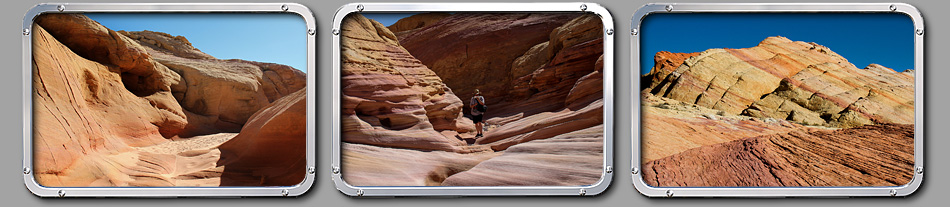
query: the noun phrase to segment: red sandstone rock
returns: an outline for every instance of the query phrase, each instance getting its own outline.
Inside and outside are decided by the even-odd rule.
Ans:
[[[303,88],[276,101],[258,111],[251,117],[237,136],[218,147],[222,154],[217,164],[225,166],[221,179],[221,186],[247,185],[254,186],[289,186],[298,184],[303,181],[306,170],[306,131],[307,115],[306,88]]]
[[[648,185],[669,187],[674,186],[897,186],[907,184],[913,176],[914,156],[913,148],[914,126],[899,124],[867,125],[850,129],[794,131],[778,134],[755,137],[691,149],[679,154],[648,162],[644,166],[643,177]]]
[[[401,39],[407,34],[415,32],[415,30],[423,28],[433,24],[441,20],[446,17],[452,15],[448,13],[434,12],[429,13],[425,13],[417,14],[404,18],[400,19],[391,25],[387,27],[390,31],[396,35],[398,39]]]
[[[401,47],[391,32],[379,23],[357,14],[345,18],[342,26],[342,51],[343,55],[342,78],[342,138],[344,142],[366,144],[378,146],[455,152],[465,143],[454,137],[445,137],[439,132],[448,130],[462,133],[474,130],[472,122],[462,116],[462,103],[432,70],[430,70]]]

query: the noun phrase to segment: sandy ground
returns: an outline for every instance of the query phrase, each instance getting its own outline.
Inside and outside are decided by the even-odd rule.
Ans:
[[[139,151],[160,154],[177,154],[182,152],[186,152],[194,150],[204,150],[214,148],[223,143],[235,137],[239,133],[219,133],[207,135],[197,136],[187,138],[180,138],[176,137],[167,142],[146,147],[141,147],[137,148]]]

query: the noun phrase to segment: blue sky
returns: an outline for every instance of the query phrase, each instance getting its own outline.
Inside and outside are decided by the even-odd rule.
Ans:
[[[417,14],[418,13],[361,13],[364,17],[375,20],[376,21],[382,24],[387,27],[393,24],[400,19]]]
[[[267,13],[156,13],[152,14],[134,13],[86,13],[85,15],[113,30],[139,31],[146,30],[163,32],[173,35],[180,35],[185,37],[197,48],[203,52],[220,59],[239,59],[288,65],[305,72],[307,60],[306,25],[303,18],[295,14]]]
[[[840,13],[836,14],[772,13],[745,14],[739,13],[722,13],[718,14],[649,14],[641,25],[641,74],[647,74],[654,64],[653,57],[658,51],[683,52],[699,52],[712,48],[743,48],[754,47],[768,36],[783,36],[795,41],[814,42],[827,47],[847,59],[859,68],[863,68],[869,64],[876,63],[900,71],[914,68],[914,28],[910,18],[901,14],[879,13]]]

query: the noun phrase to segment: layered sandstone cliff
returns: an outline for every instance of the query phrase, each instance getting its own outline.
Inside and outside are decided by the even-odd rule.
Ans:
[[[389,185],[412,186],[424,185],[469,186],[514,185],[591,185],[603,176],[603,87],[602,38],[599,19],[592,16],[568,14],[523,15],[519,14],[451,14],[436,22],[395,34],[380,24],[357,14],[344,19],[342,30],[343,76],[343,130],[342,173],[344,180],[353,185]],[[488,94],[489,89],[482,88],[489,101],[490,130],[481,138],[474,138],[472,121],[462,115],[468,105],[452,92],[462,90],[470,94],[477,87],[492,87],[471,78],[476,76],[499,76],[498,80],[489,82],[507,87],[530,82],[533,77],[546,81],[543,89],[524,94],[519,101],[506,100],[507,88],[500,88]],[[508,72],[517,58],[531,55],[523,61],[534,65],[526,66],[520,80],[513,80]],[[469,53],[437,44],[471,45]],[[445,55],[421,48],[437,46],[441,50],[452,50]],[[450,69],[441,64],[452,61],[466,62]],[[532,103],[551,102],[532,106],[523,99],[531,98]],[[504,118],[490,114],[506,110]],[[418,15],[405,19],[418,22]],[[487,70],[479,66],[492,67]]]
[[[228,141],[237,134],[221,132],[236,132],[248,121],[241,119],[243,111],[228,109],[230,103],[223,101],[210,106],[206,100],[200,108],[185,98],[204,100],[215,99],[201,96],[223,95],[218,100],[232,99],[248,102],[256,97],[242,91],[250,88],[260,94],[267,94],[265,85],[273,83],[272,88],[296,89],[303,88],[305,75],[288,67],[265,63],[250,63],[258,71],[232,75],[243,76],[247,87],[212,88],[218,94],[193,92],[205,90],[231,75],[222,71],[234,69],[218,64],[218,60],[193,48],[184,37],[164,34],[161,44],[152,40],[152,46],[142,44],[153,39],[136,37],[131,33],[113,31],[80,14],[46,14],[37,18],[33,28],[33,123],[34,171],[37,181],[43,186],[218,186],[225,167],[217,164],[221,154],[217,146]],[[193,73],[167,65],[169,59],[197,61],[205,64],[193,66]],[[213,116],[212,120],[229,120],[230,126],[238,129],[211,127],[198,116]],[[258,107],[237,106],[242,110],[251,110],[247,116],[264,108],[273,101],[265,97]],[[280,82],[264,81],[269,67],[282,78]],[[275,100],[291,92],[277,92],[270,96]],[[305,134],[286,138],[305,140]],[[303,159],[304,153],[284,159]],[[153,45],[163,45],[166,52],[160,52]],[[299,85],[292,84],[285,80],[300,80]],[[248,139],[272,139],[268,135]],[[296,146],[283,144],[275,147],[293,148]],[[232,162],[249,162],[236,157]],[[304,114],[300,110],[285,113]],[[213,109],[220,114],[206,114]]]
[[[755,47],[740,49],[712,49],[696,54],[682,54],[658,53],[656,66],[647,76],[651,82],[643,90],[656,95],[698,105],[736,115],[740,114],[760,118],[788,119],[801,124],[835,127],[849,127],[880,123],[913,123],[914,76],[912,72],[897,72],[892,69],[873,64],[861,70],[826,47],[817,44],[790,40],[783,37],[769,37]],[[669,71],[683,56],[691,56],[673,70]]]
[[[658,52],[655,57],[655,66],[651,72],[641,77],[642,119],[641,152],[644,180],[652,186],[893,186],[906,184],[913,177],[914,101],[914,71],[898,72],[876,64],[860,69],[826,47],[814,43],[796,42],[783,37],[769,37],[755,47],[740,49],[712,49],[697,53],[680,53]]]

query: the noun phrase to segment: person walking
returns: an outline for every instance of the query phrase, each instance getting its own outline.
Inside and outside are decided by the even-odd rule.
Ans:
[[[482,122],[484,113],[487,109],[487,105],[485,104],[485,100],[478,89],[475,89],[475,95],[470,100],[470,104],[472,119],[475,125],[477,132],[476,138],[483,136],[483,126]]]

